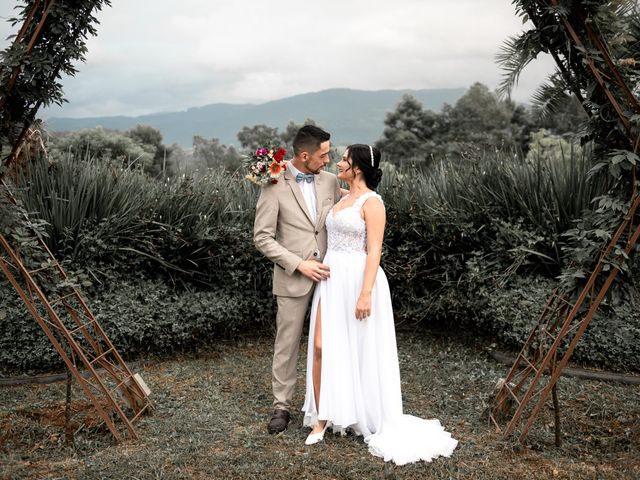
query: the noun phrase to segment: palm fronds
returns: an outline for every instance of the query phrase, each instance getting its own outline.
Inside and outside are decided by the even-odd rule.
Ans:
[[[503,43],[496,57],[496,61],[504,71],[502,80],[497,90],[498,95],[504,97],[508,97],[513,89],[517,84],[520,75],[524,69],[543,50],[539,41],[539,34],[535,31],[527,31],[518,36],[509,36]]]
[[[532,111],[541,118],[549,118],[555,113],[560,110],[561,106],[570,100],[570,96],[567,92],[567,85],[558,73],[554,73],[548,76],[547,81],[538,87],[535,91],[532,97]]]

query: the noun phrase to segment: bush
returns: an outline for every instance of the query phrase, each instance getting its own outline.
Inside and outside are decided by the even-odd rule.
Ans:
[[[271,294],[262,296],[248,295],[241,291],[179,291],[161,280],[120,279],[112,288],[95,293],[88,298],[92,310],[109,337],[126,359],[133,359],[151,354],[166,355],[173,352],[186,351],[214,342],[220,338],[226,338],[249,332],[263,332],[270,323],[271,315],[266,314],[276,311]],[[62,368],[63,362],[36,322],[13,291],[4,283],[0,288],[0,362],[2,375],[8,372],[42,371]]]
[[[258,190],[237,176],[215,171],[200,177],[180,177],[163,182],[107,162],[67,158],[54,165],[36,163],[30,166],[27,187],[18,192],[26,208],[48,223],[44,227],[47,242],[68,270],[94,282],[86,291],[95,310],[122,351],[130,355],[183,349],[249,328],[265,329],[276,315],[271,290],[271,264],[257,252],[252,243],[253,212]],[[587,182],[588,157],[555,153],[547,159],[534,149],[535,159],[514,159],[505,154],[479,158],[474,162],[439,163],[428,172],[388,166],[381,185],[388,221],[382,265],[389,279],[398,323],[402,326],[427,326],[436,322],[492,335],[503,345],[517,349],[526,338],[563,266],[563,234],[589,205],[589,199],[603,187]],[[633,341],[637,341],[640,320],[631,308],[615,306],[601,311],[575,354],[578,360],[620,368],[638,368]],[[32,319],[26,316],[2,281],[0,310],[11,322],[0,322],[0,364],[13,369],[49,368],[60,363]],[[25,356],[14,345],[29,346]]]
[[[6,282],[1,282],[0,290],[0,375],[5,375],[9,372],[15,371],[20,373],[45,370],[49,368],[56,368],[62,365],[62,361],[54,347],[48,340],[41,328],[25,307],[16,293]]]
[[[35,264],[43,259],[25,247],[33,243],[17,222],[26,211],[32,212],[34,223],[70,275],[90,279],[93,284],[83,286],[93,310],[121,352],[130,356],[147,353],[164,353],[193,347],[219,337],[253,329],[263,330],[273,320],[275,309],[271,289],[271,263],[260,255],[253,246],[250,226],[256,191],[236,178],[231,185],[227,176],[211,175],[195,179],[185,177],[160,184],[138,171],[125,170],[108,163],[67,159],[51,166],[36,164],[31,166],[27,187],[16,192],[27,206],[19,211],[8,205],[0,206],[13,214],[0,217],[2,230],[21,251],[27,262]],[[0,321],[0,366],[12,370],[40,370],[58,367],[62,364],[56,352],[10,286],[0,278],[0,317],[8,320]]]
[[[482,285],[465,295],[475,307],[473,316],[461,322],[470,322],[472,327],[487,334],[499,344],[518,351],[525,342],[536,323],[552,290],[556,285],[555,281],[539,277],[526,277],[514,276],[507,286],[498,288]],[[619,370],[629,370],[640,371],[640,326],[637,313],[635,302],[626,302],[615,305],[606,301],[599,308],[573,353],[571,359],[574,362]]]

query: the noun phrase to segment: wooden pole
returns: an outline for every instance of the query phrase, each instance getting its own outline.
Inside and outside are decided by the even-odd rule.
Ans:
[[[554,411],[554,416],[555,438],[555,443],[556,447],[561,447],[562,442],[561,433],[560,414],[560,410],[557,392],[557,381],[552,388],[552,396]]]
[[[65,434],[66,444],[69,448],[74,446],[74,433],[73,429],[71,425],[72,403],[72,381],[73,379],[72,374],[69,368],[66,368],[66,393],[65,416]]]

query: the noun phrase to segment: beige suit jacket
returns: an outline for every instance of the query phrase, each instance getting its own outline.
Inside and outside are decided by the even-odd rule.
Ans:
[[[254,243],[257,249],[274,263],[273,284],[273,293],[278,296],[297,297],[306,295],[315,283],[296,270],[301,261],[312,259],[322,260],[326,252],[327,244],[327,235],[325,227],[325,219],[330,209],[340,198],[340,187],[336,176],[323,170],[315,178],[317,208],[316,223],[312,221],[301,190],[288,167],[278,184],[269,184],[262,188],[256,207],[254,230]]]

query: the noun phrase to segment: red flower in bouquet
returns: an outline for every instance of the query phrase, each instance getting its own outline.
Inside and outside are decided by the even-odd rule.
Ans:
[[[278,162],[281,162],[284,157],[285,153],[286,155],[286,150],[280,147],[276,152],[274,155],[274,160]]]

